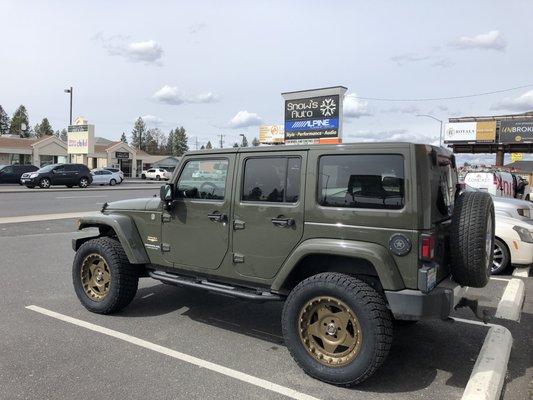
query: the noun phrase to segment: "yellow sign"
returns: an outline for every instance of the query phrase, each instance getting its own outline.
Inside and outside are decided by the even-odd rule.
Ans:
[[[523,159],[524,154],[522,153],[511,153],[511,161],[514,162],[518,161],[522,161]]]
[[[495,142],[496,126],[496,121],[477,121],[476,130],[476,141],[481,142]]]
[[[259,140],[261,144],[271,144],[284,143],[284,129],[282,125],[261,125],[259,135]]]

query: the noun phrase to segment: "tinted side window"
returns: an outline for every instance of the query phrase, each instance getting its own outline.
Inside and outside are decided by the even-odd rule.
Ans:
[[[321,156],[319,164],[318,199],[319,204],[323,206],[338,207],[384,209],[401,209],[404,205],[404,166],[403,155],[377,155],[349,155]]]
[[[14,172],[14,170],[12,166],[9,166],[2,169],[2,172],[6,174],[10,174]]]
[[[300,177],[301,159],[296,157],[267,157],[263,158],[253,158],[246,160],[245,164],[242,195],[242,201],[283,202],[297,202],[299,197],[300,185]]]
[[[225,195],[225,191],[228,168],[228,159],[210,159],[208,160],[189,160],[182,170],[177,186],[176,191],[177,198],[201,199],[210,200],[223,200]]]

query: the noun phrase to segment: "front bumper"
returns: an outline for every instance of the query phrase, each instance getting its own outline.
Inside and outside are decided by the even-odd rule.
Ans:
[[[38,183],[36,178],[21,178],[20,182],[24,185],[28,185],[33,186],[38,184]]]
[[[425,294],[418,290],[407,289],[398,291],[384,291],[391,311],[395,318],[401,320],[418,320],[441,319],[446,319],[450,314],[454,308],[465,295],[468,287],[462,287],[448,278],[442,282],[430,292]]]
[[[511,255],[511,263],[514,265],[531,265],[533,262],[533,243],[529,243],[518,240],[514,240],[510,243],[508,243]]]

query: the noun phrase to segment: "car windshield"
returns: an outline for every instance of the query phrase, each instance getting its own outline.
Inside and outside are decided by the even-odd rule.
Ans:
[[[37,172],[49,172],[54,168],[60,164],[51,164],[46,166],[45,166],[39,169]]]

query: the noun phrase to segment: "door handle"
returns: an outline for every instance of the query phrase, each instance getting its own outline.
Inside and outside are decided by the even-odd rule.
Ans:
[[[272,218],[271,221],[275,226],[280,227],[290,227],[295,225],[295,220],[291,218],[286,218],[282,216],[278,216],[277,218]]]
[[[211,213],[210,213],[207,215],[210,220],[216,222],[225,222],[227,218],[227,216],[226,215],[219,212],[220,211],[215,211]]]

